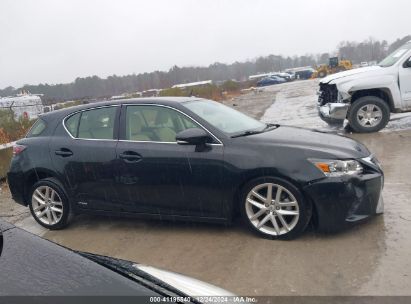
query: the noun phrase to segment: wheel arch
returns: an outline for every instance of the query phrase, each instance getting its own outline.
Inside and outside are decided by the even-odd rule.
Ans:
[[[39,169],[33,169],[27,173],[25,178],[24,181],[24,202],[26,206],[27,206],[30,200],[29,195],[30,190],[35,183],[41,180],[48,178],[53,178],[57,180],[60,184],[62,184],[61,182],[50,169],[41,168]],[[64,191],[64,186],[63,189]]]
[[[305,194],[301,185],[295,180],[283,174],[276,172],[271,172],[269,171],[265,172],[253,171],[248,173],[246,177],[242,180],[236,188],[235,192],[231,200],[232,209],[231,212],[231,218],[235,218],[239,215],[240,211],[240,201],[241,195],[243,190],[246,185],[254,180],[258,179],[267,178],[274,178],[281,179],[285,181],[290,183],[299,190],[304,197],[305,200],[309,199]],[[309,202],[313,205],[311,201]]]
[[[362,97],[368,96],[372,96],[380,98],[385,101],[388,105],[390,109],[391,112],[394,112],[395,110],[393,97],[389,88],[376,88],[372,89],[366,89],[355,91],[352,95],[351,99],[351,103],[353,103],[357,100]]]

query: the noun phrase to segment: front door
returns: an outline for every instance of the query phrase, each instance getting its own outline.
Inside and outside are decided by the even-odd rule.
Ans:
[[[118,210],[122,207],[116,204],[115,198],[114,177],[113,172],[115,169],[117,137],[118,121],[120,106],[111,106],[81,111],[65,119],[63,123],[57,128],[53,137],[50,143],[50,153],[55,170],[60,175],[60,179],[65,183],[65,188],[69,191],[72,202],[77,208],[105,210]]]
[[[118,167],[117,186],[121,197],[122,205],[134,205],[134,212],[178,216],[188,216],[222,218],[222,182],[223,160],[223,145],[215,138],[215,143],[198,152],[194,146],[176,144],[176,133],[189,128],[200,127],[197,123],[179,111],[169,107],[157,105],[123,105],[121,126],[124,140],[120,140],[117,147]]]
[[[400,87],[402,99],[405,105],[408,109],[411,109],[411,67],[407,67],[405,64],[402,66],[400,66],[399,78],[400,80]],[[410,61],[411,57],[407,60]]]

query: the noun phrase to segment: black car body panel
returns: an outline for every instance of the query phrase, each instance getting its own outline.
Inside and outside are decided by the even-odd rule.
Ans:
[[[350,224],[367,218],[375,214],[381,193],[382,187],[381,173],[375,172],[360,177],[342,178],[333,178],[318,181],[310,184],[304,187],[304,191],[307,195],[315,204],[318,221],[319,229],[323,231],[333,231],[341,229]]]
[[[235,296],[231,292],[187,276],[126,260],[68,249],[16,227],[0,219],[0,297],[7,297],[7,301],[11,303],[52,302],[55,296],[65,296],[64,303],[85,303],[96,302],[112,303],[114,298],[121,296],[128,303],[144,302],[154,298],[165,297],[171,299],[183,298],[186,303],[199,303],[202,296]],[[15,296],[28,298],[15,300]]]
[[[125,277],[71,251],[4,222],[0,220],[0,235],[2,239],[2,248],[0,248],[0,296],[75,296],[99,295],[122,296],[158,296],[159,294]]]
[[[299,128],[282,126],[257,134],[232,138],[207,122],[184,106],[184,102],[196,100],[192,98],[157,98],[153,99],[136,99],[105,102],[80,106],[49,113],[41,117],[48,125],[47,132],[39,137],[22,139],[17,143],[29,146],[23,153],[13,158],[8,178],[11,191],[15,200],[27,206],[30,181],[52,176],[62,183],[75,212],[84,212],[140,216],[165,219],[179,219],[222,222],[230,222],[237,207],[242,186],[254,178],[274,176],[285,179],[292,183],[311,200],[319,217],[320,227],[340,225],[341,219],[346,222],[359,212],[374,215],[382,182],[382,170],[364,163],[366,170],[362,175],[333,179],[326,176],[307,160],[311,158],[332,159],[361,159],[370,155],[368,148],[356,141],[345,137]],[[124,140],[124,109],[127,104],[140,105],[154,105],[172,108],[192,118],[212,136],[214,142],[200,151],[194,146],[171,143],[147,142]],[[72,138],[63,125],[63,119],[79,111],[106,106],[118,106],[119,110],[114,128],[116,137],[112,140],[92,140]],[[139,156],[136,161],[128,162],[120,158],[122,154],[130,152]],[[74,153],[68,157],[54,154],[61,149],[67,149]]]
[[[115,191],[116,195],[114,200],[125,206],[130,206],[132,212],[147,213],[157,210],[160,215],[172,215],[206,217],[221,217],[222,209],[222,171],[224,167],[222,146],[214,146],[207,153],[195,152],[195,146],[174,145],[159,143],[147,143],[119,142],[117,148],[117,155],[127,151],[137,151],[142,159],[139,163],[119,161],[116,167],[119,185]]]

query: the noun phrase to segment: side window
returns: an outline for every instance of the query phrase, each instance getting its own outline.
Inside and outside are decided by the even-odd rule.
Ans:
[[[175,110],[169,108],[157,106],[127,106],[126,113],[126,140],[145,141],[174,142],[176,141],[176,134],[186,129],[199,127],[196,123],[184,115]]]
[[[117,107],[105,107],[81,112],[78,130],[78,138],[89,139],[114,139],[114,126]]]
[[[65,121],[65,125],[68,131],[73,137],[77,137],[78,125],[79,119],[81,115],[81,112],[71,116],[67,119]]]
[[[39,136],[46,128],[46,124],[42,119],[38,119],[33,125],[29,132],[28,133],[26,137],[32,137]]]

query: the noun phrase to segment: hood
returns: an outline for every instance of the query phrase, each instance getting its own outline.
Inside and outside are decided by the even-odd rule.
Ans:
[[[321,79],[320,83],[328,83],[333,82],[338,79],[345,78],[349,78],[350,80],[355,79],[369,77],[369,76],[383,74],[386,68],[385,68],[378,66],[369,66],[371,67],[366,67],[353,69],[333,74],[328,76]]]
[[[369,156],[370,154],[369,150],[362,144],[354,140],[344,136],[327,133],[316,130],[305,129],[301,128],[285,126],[281,126],[276,129],[266,132],[253,135],[247,137],[253,144],[257,145],[266,144],[264,145],[287,147],[301,149],[308,155],[311,157],[325,157],[345,159],[361,158]]]
[[[134,264],[133,266],[138,269],[147,273],[152,276],[177,289],[187,295],[192,296],[209,296],[213,297],[222,296],[235,296],[235,294],[223,289],[210,284],[204,282],[181,274],[168,271],[149,266],[138,264]]]
[[[233,296],[234,294],[215,286],[183,275],[162,270],[128,261],[82,252],[76,252],[53,243],[14,226],[0,219],[0,296],[10,295],[29,296],[90,296],[94,295],[105,296],[157,296],[167,294],[171,296],[181,295],[196,296]]]
[[[93,262],[68,249],[41,238],[5,222],[0,219],[0,297],[7,296],[91,296],[95,295],[104,296],[158,296],[159,294],[115,272]]]

